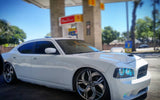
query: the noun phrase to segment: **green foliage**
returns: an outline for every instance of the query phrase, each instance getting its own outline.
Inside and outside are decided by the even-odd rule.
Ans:
[[[122,37],[124,40],[128,40],[127,37],[128,39],[127,35],[128,33],[127,32],[123,32],[122,35],[121,39]],[[129,38],[131,38],[131,33],[129,31]]]
[[[7,44],[2,45],[5,47],[6,47],[10,46]]]
[[[138,19],[136,23],[136,31],[135,29],[136,33],[136,38],[142,40],[142,41],[147,40],[149,39],[147,38],[153,38],[154,34],[153,29],[153,20],[151,18],[147,17],[143,18],[145,19]],[[156,37],[154,38],[158,39],[159,38],[160,30],[160,19],[157,15],[156,28],[156,36],[155,34]]]
[[[143,42],[152,38],[152,40],[154,35],[153,30],[153,20],[150,18],[146,16],[145,18],[141,19],[139,19],[136,21],[135,34],[136,39],[141,40]],[[155,16],[157,17],[156,20],[157,18],[156,25],[156,39],[160,39],[160,16]],[[126,41],[127,37],[127,34],[128,33],[124,32],[123,31],[122,36]],[[131,33],[128,34],[130,34],[129,36],[131,39]]]
[[[143,18],[145,19],[138,19],[136,25],[136,37],[137,39],[141,39],[143,41],[149,38],[149,37],[153,37],[153,26],[152,19],[148,17]]]
[[[16,26],[12,26],[7,23],[6,21],[2,20],[0,20],[0,45],[5,44],[19,44],[20,42],[24,42],[24,39],[26,39],[26,33],[21,29]]]
[[[109,44],[111,42],[116,39],[118,39],[119,35],[121,34],[115,30],[112,29],[112,27],[108,26],[106,27],[105,27],[102,33],[102,42],[105,43]]]
[[[126,40],[126,39],[122,37],[118,37],[117,39],[118,41],[122,41],[122,42]]]
[[[48,33],[48,35],[47,33],[45,37],[51,37],[51,33]]]
[[[24,39],[26,39],[26,33],[21,29],[20,29],[16,26],[11,26],[11,31],[13,34],[12,38],[11,38],[10,42],[15,44],[19,44],[19,41],[24,42]]]
[[[160,41],[160,12],[157,12],[156,20],[157,18],[156,23],[156,38],[159,38]]]

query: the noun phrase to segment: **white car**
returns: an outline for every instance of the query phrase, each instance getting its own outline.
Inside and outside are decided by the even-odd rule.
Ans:
[[[125,51],[123,47],[112,47],[110,51],[113,52],[118,52],[116,53],[120,52],[118,53],[124,53]]]
[[[81,98],[87,100],[100,100],[98,99],[105,100],[124,100],[133,99],[141,96],[147,93],[149,84],[151,79],[150,74],[147,70],[148,64],[145,60],[137,56],[131,54],[121,53],[112,53],[100,52],[100,51],[81,40],[72,39],[54,38],[43,38],[45,39],[30,40],[32,41],[25,42],[16,47],[9,52],[2,55],[5,63],[4,70],[3,74],[5,82],[10,83],[14,82],[16,78],[23,81],[46,86],[48,87],[55,88],[72,91],[76,91]]]

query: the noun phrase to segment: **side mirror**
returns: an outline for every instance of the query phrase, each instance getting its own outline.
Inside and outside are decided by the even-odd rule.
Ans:
[[[56,53],[56,49],[54,48],[46,48],[45,51],[46,54],[55,54]]]

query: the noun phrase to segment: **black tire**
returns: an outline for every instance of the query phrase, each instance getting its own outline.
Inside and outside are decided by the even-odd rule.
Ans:
[[[0,75],[3,73],[4,61],[0,53]]]
[[[12,84],[12,83],[16,82],[17,79],[16,76],[14,69],[12,65],[13,64],[11,64],[7,62],[4,64],[3,77],[4,81],[8,84]]]
[[[110,100],[110,92],[108,84],[104,76],[98,71],[94,69],[90,68],[84,68],[86,69],[82,69],[76,72],[73,82],[73,87],[77,94],[82,100]],[[79,80],[79,76],[83,74],[84,72],[88,72],[86,71],[91,71],[91,74],[96,73],[94,72],[98,73],[97,76],[97,78],[99,73],[99,78],[96,79],[99,80],[101,76],[103,81],[101,82],[103,83],[99,83],[104,85],[104,92],[101,93],[103,93],[99,99],[98,96],[99,95],[96,94],[94,99],[89,99],[91,98],[90,97],[92,98],[92,97],[94,95],[92,94],[91,94],[90,95],[92,95],[92,96],[91,96],[89,97],[88,97],[88,99],[83,96],[83,94],[79,93],[82,91],[77,89],[79,88],[76,88],[80,86],[77,86],[77,81]],[[91,83],[94,82],[92,83],[97,82],[99,81],[94,81],[96,77],[93,75],[91,75],[95,77],[92,77],[92,82]],[[93,87],[91,86],[89,92],[88,93],[87,92],[88,96],[89,96],[89,94],[90,91],[90,93],[91,93],[91,90],[93,94],[93,91],[91,88]],[[96,85],[94,86],[93,84],[94,89],[95,88],[94,92],[95,90],[97,94],[98,93],[97,91],[99,90],[96,89]],[[88,86],[88,84],[85,89],[86,91],[86,89]],[[89,84],[90,84],[90,83],[86,83]],[[86,79],[87,81],[87,78]]]

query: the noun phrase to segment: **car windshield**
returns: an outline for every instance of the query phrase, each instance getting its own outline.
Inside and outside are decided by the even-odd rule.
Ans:
[[[75,54],[82,53],[95,52],[99,52],[99,50],[92,46],[88,44],[81,40],[56,40],[57,42],[65,53],[66,54]]]

